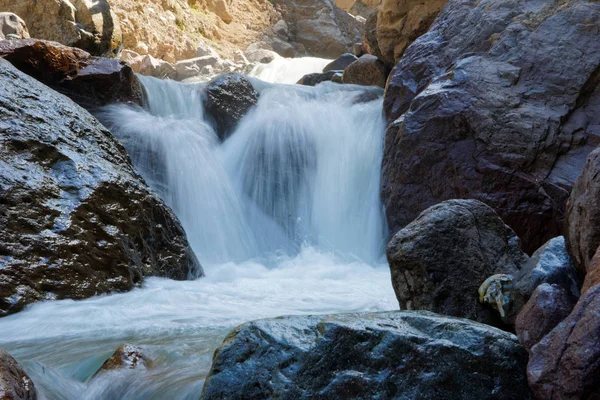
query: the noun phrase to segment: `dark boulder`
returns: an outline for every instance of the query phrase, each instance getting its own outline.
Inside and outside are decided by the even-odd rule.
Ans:
[[[32,381],[29,377],[23,370],[14,358],[4,351],[0,349],[0,400],[37,400],[37,392]]]
[[[581,0],[572,0],[556,3],[521,0],[450,0],[428,31],[409,46],[389,77],[384,106],[389,124],[386,134],[382,176],[382,195],[391,232],[396,231],[409,223],[424,209],[443,200],[455,198],[476,198],[491,206],[520,237],[527,252],[532,252],[548,240],[562,233],[565,205],[572,186],[583,167],[587,154],[598,145],[600,133],[600,42],[596,28],[600,23],[600,3]]]
[[[387,247],[387,256],[391,270],[392,282],[401,309],[434,311],[441,314],[467,318],[492,325],[503,326],[499,316],[490,308],[478,301],[478,289],[487,278],[496,274],[515,274],[527,260],[527,256],[521,251],[519,240],[490,207],[476,200],[450,200],[431,207],[423,212],[418,218],[394,235]]]
[[[496,399],[525,400],[531,398],[525,376],[527,354],[513,335],[485,325],[466,320],[445,317],[425,312],[386,312],[382,313],[284,317],[247,323],[235,329],[225,340],[217,351],[201,399],[258,400],[274,398],[285,400],[398,399]]]
[[[336,59],[331,62],[325,66],[322,72],[325,73],[329,71],[342,71],[348,66],[357,60],[359,58],[353,54],[349,53],[344,53]]]
[[[367,86],[374,86],[385,87],[389,69],[376,57],[369,54],[365,54],[356,61],[344,69],[343,78],[343,82],[346,84],[355,84]]]
[[[133,168],[125,149],[94,117],[67,98],[19,71],[4,60],[0,60],[0,192],[0,316],[16,312],[34,301],[66,298],[81,299],[108,292],[130,290],[146,276],[152,275],[184,280],[202,274],[202,270],[188,243],[181,225],[170,209],[147,186]]]
[[[296,83],[307,86],[315,86],[321,82],[332,81],[336,75],[340,74],[340,71],[332,70],[327,72],[321,73],[313,73],[305,75]]]
[[[92,111],[100,107],[111,103],[122,102],[142,105],[143,99],[143,88],[129,65],[117,59],[95,57],[80,49],[64,46],[58,43],[33,39],[23,39],[0,42],[0,57],[5,59],[22,71],[59,92],[66,95],[81,106]]]
[[[600,335],[600,285],[596,285],[584,293],[569,316],[557,326],[536,345],[531,348],[527,372],[528,380],[532,391],[537,399],[559,399],[564,400],[597,399],[600,392],[600,343],[598,339]]]
[[[571,296],[565,289],[558,285],[551,285],[546,283],[537,287],[528,301],[518,315],[515,324],[515,330],[520,342],[523,346],[528,351],[570,314],[577,300]]]
[[[259,95],[247,78],[239,74],[224,74],[215,78],[208,83],[206,89],[206,94],[204,102],[205,110],[209,116],[213,119],[217,134],[223,140],[234,131],[239,122],[258,101]]]

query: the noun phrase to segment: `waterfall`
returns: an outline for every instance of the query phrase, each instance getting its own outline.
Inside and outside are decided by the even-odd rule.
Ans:
[[[312,57],[290,58],[278,57],[267,64],[259,64],[255,66],[249,74],[251,77],[255,77],[265,82],[291,84],[298,82],[304,75],[316,72],[321,72],[325,66],[333,60]]]

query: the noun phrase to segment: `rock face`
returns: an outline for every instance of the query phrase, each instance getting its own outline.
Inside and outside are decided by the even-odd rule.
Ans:
[[[146,368],[152,365],[152,360],[144,349],[138,346],[126,344],[120,346],[110,358],[105,361],[96,374],[108,371],[120,369],[129,369]]]
[[[11,39],[18,39],[29,38],[29,33],[25,22],[17,15],[13,13],[5,12],[0,12],[0,40]]]
[[[35,38],[55,41],[68,46],[81,48],[96,56],[117,56],[122,47],[122,35],[118,19],[111,9],[107,0],[0,0],[0,10],[12,12],[20,16],[27,24],[31,36]]]
[[[0,399],[5,400],[37,400],[37,392],[32,381],[29,377],[23,370],[14,358],[4,351],[0,349]]]
[[[80,105],[90,110],[115,102],[127,102],[142,105],[143,88],[130,67],[126,64],[116,59],[94,57],[80,49],[63,46],[58,43],[29,39],[5,41],[0,43],[0,57],[12,63],[15,67],[67,96]]]
[[[209,82],[206,88],[206,96],[204,102],[205,110],[213,120],[218,136],[223,139],[233,132],[242,118],[253,106],[257,104],[259,95],[250,82],[242,75],[236,74],[220,75]]]
[[[528,351],[570,314],[575,304],[576,300],[565,289],[558,285],[552,285],[545,283],[536,288],[531,297],[519,314],[516,320],[515,326],[515,330],[520,342]]]
[[[588,399],[596,399],[600,390],[600,346],[598,339],[600,332],[600,286],[598,285],[590,289],[582,296],[570,315],[531,349],[527,375],[530,386],[535,396],[540,399],[563,399],[567,400]]]
[[[172,212],[147,186],[135,171],[122,145],[93,117],[64,96],[57,93],[14,68],[6,61],[0,60],[0,198],[0,316],[19,311],[26,305],[39,300],[72,298],[81,299],[112,291],[126,291],[140,283],[145,276],[153,275],[182,280],[202,274],[202,270],[188,243],[182,227]]]
[[[426,32],[445,5],[447,0],[424,1],[420,0],[383,0],[377,11],[377,15],[372,18],[371,24],[375,22],[374,34],[366,35],[367,44],[373,49],[376,56],[385,63],[388,68],[392,68],[401,58],[407,47],[415,40]]]
[[[330,63],[325,66],[322,72],[325,73],[329,71],[342,71],[351,64],[359,59],[353,54],[348,53],[344,53]]]
[[[587,275],[586,273],[585,278],[581,291],[582,295],[588,290],[596,285],[600,284],[600,247],[599,247],[587,268],[588,270]]]
[[[443,200],[455,198],[473,198],[486,201],[520,237],[527,252],[532,252],[549,239],[560,234],[563,226],[565,204],[572,186],[583,167],[585,157],[598,143],[600,120],[600,45],[597,28],[600,24],[600,3],[583,0],[570,0],[558,3],[517,0],[450,0],[429,31],[410,46],[391,73],[384,101],[384,107],[389,123],[386,135],[382,177],[382,195],[390,228],[394,232],[409,223],[424,209]]]
[[[521,252],[519,240],[491,208],[476,200],[450,200],[431,207],[423,212],[417,219],[395,234],[387,246],[387,254],[392,276],[392,283],[401,308],[405,310],[427,310],[447,315],[462,317],[497,326],[502,326],[499,316],[487,306],[479,303],[478,296],[478,287],[490,276],[496,274],[515,274],[527,260],[526,255]]]
[[[236,399],[253,400],[275,398],[287,400],[322,399],[485,399],[529,399],[530,395],[525,380],[526,351],[518,344],[515,336],[485,325],[423,312],[388,312],[383,313],[287,317],[251,322],[236,328],[217,351],[201,399]]]
[[[389,70],[376,56],[365,54],[356,61],[345,68],[343,76],[343,82],[349,84],[355,84],[369,86],[378,86],[384,88],[386,85],[386,81],[389,71]]]
[[[600,245],[600,206],[600,152],[600,147],[589,154],[582,172],[574,185],[567,205],[566,218],[566,231],[567,247],[572,258],[579,271],[584,274],[589,271],[589,267],[596,250]]]

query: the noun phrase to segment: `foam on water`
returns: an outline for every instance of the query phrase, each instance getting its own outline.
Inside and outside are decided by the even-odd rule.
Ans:
[[[333,60],[312,57],[290,58],[277,57],[268,64],[259,64],[252,69],[249,76],[258,78],[266,82],[275,83],[293,84],[299,81],[304,75],[312,73],[321,72],[325,66]]]
[[[357,102],[366,89],[353,86],[326,84],[313,88],[252,82],[261,92],[259,104],[245,117],[231,137],[221,144],[204,118],[202,106],[203,85],[186,85],[142,77],[150,98],[147,110],[125,106],[110,106],[100,117],[125,144],[138,171],[177,214],[206,273],[206,278],[181,282],[150,277],[142,287],[129,293],[106,295],[82,301],[68,300],[36,304],[21,313],[0,319],[0,344],[23,363],[43,397],[49,399],[184,399],[198,398],[214,351],[230,328],[246,321],[283,315],[389,310],[397,308],[383,251],[386,229],[378,190],[384,125],[381,113],[381,98],[365,103]],[[102,362],[123,342],[145,346],[156,359],[153,369],[113,373],[89,379]]]

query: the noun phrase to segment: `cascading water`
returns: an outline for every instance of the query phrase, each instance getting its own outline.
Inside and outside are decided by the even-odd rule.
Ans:
[[[255,77],[265,82],[291,84],[298,82],[304,75],[315,72],[321,72],[325,66],[333,60],[311,57],[291,58],[277,57],[269,63],[256,65],[249,74],[251,77]]]
[[[185,283],[156,278],[146,279],[144,286],[129,293],[102,296],[78,302],[67,300],[37,304],[25,311],[0,320],[0,345],[21,361],[45,399],[175,399],[198,398],[214,351],[230,328],[245,321],[288,314],[306,314],[397,309],[383,250],[386,230],[378,192],[384,126],[380,98],[362,103],[366,88],[326,83],[313,88],[252,82],[260,93],[259,104],[245,116],[234,133],[221,144],[202,114],[203,84],[188,85],[141,77],[149,98],[147,110],[121,105],[108,107],[100,118],[126,146],[135,165],[151,187],[172,207],[185,228],[190,242],[206,272],[206,277]],[[120,372],[95,378],[89,378],[107,356],[122,343],[142,344],[156,359],[151,369]]]

